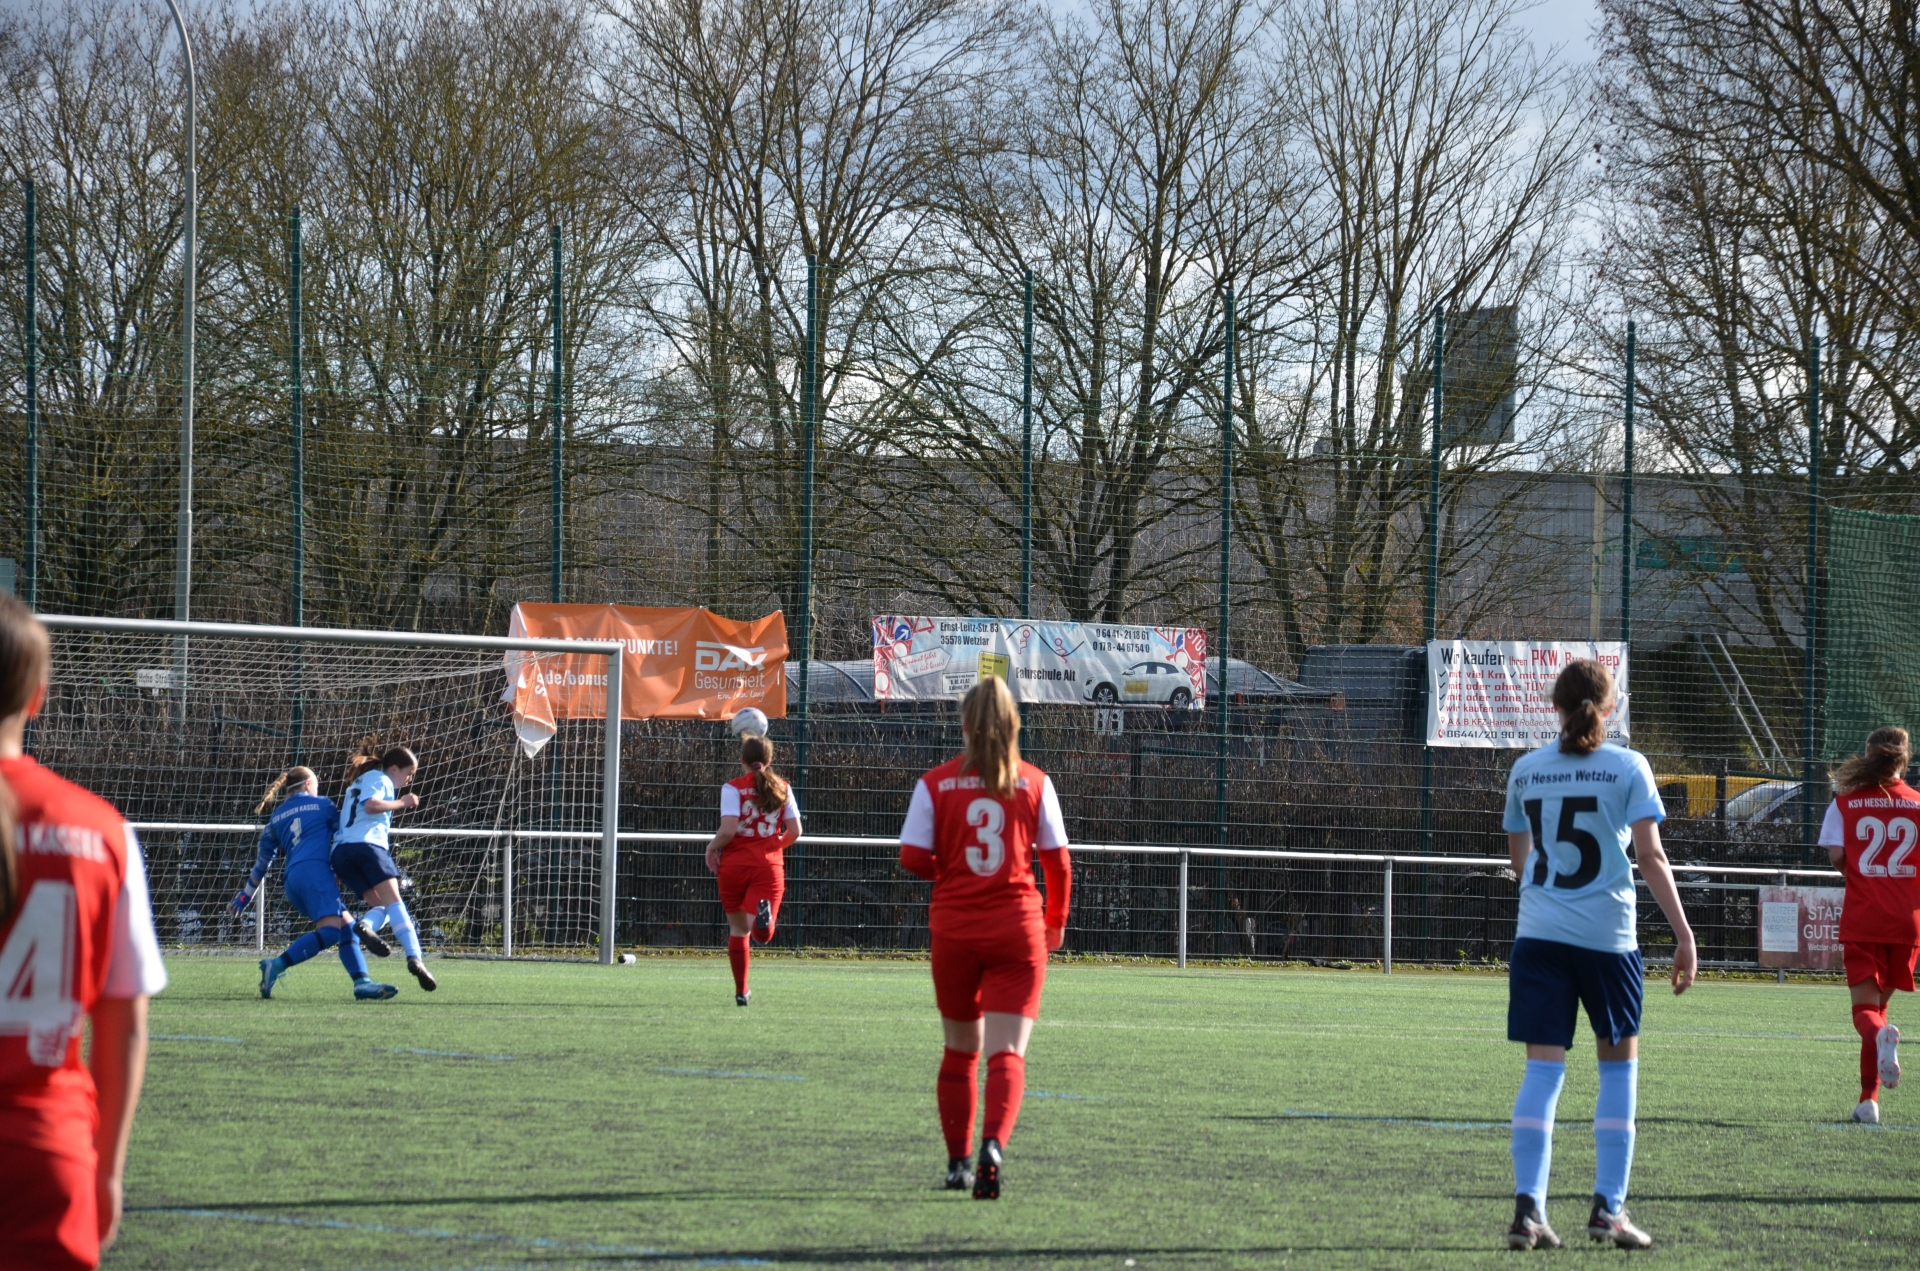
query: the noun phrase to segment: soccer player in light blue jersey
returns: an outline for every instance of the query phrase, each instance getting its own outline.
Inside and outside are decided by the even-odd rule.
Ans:
[[[283,772],[267,789],[254,813],[273,812],[261,834],[257,859],[245,887],[229,905],[237,915],[254,899],[275,858],[285,852],[284,891],[288,902],[314,925],[276,957],[260,960],[260,995],[270,999],[276,981],[290,969],[330,947],[337,947],[340,960],[352,979],[356,1000],[383,1000],[396,996],[397,988],[371,980],[361,949],[362,944],[383,958],[391,951],[364,923],[354,924],[341,900],[340,890],[329,861],[338,812],[332,802],[319,794],[318,775],[302,765]],[[281,800],[282,790],[292,790]]]
[[[1512,1112],[1511,1150],[1515,1171],[1515,1215],[1506,1238],[1511,1249],[1556,1248],[1562,1243],[1547,1222],[1546,1203],[1555,1112],[1582,1004],[1595,1033],[1600,1085],[1594,1115],[1596,1173],[1587,1232],[1593,1239],[1630,1249],[1650,1248],[1652,1238],[1632,1223],[1624,1206],[1635,1138],[1637,1062],[1644,970],[1637,939],[1635,889],[1627,848],[1630,841],[1640,870],[1675,935],[1672,990],[1685,993],[1697,971],[1697,950],[1658,831],[1665,812],[1645,756],[1606,740],[1606,719],[1615,704],[1613,676],[1601,663],[1581,658],[1560,671],[1551,695],[1561,723],[1561,738],[1521,757],[1510,774],[1504,824],[1520,894],[1517,936],[1510,960],[1509,1039],[1526,1045],[1526,1073]]]
[[[398,885],[399,872],[389,849],[389,832],[392,812],[417,808],[419,800],[414,793],[399,794],[416,776],[419,759],[405,746],[382,748],[371,738],[365,740],[350,759],[355,771],[341,806],[339,827],[334,837],[331,865],[342,884],[356,892],[370,907],[363,920],[368,928],[378,932],[383,922],[389,924],[406,955],[407,968],[425,991],[434,991],[438,984],[424,964],[419,937]]]

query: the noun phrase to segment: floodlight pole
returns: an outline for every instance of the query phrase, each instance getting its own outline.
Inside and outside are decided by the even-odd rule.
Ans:
[[[191,44],[177,0],[165,0],[181,40],[186,89],[184,184],[184,268],[182,288],[182,354],[180,478],[176,558],[175,621],[185,622],[191,619],[192,525],[194,440],[193,432],[195,305],[197,267],[197,82]],[[187,685],[187,640],[184,635],[177,641],[174,687],[178,693],[179,719],[184,729]]]

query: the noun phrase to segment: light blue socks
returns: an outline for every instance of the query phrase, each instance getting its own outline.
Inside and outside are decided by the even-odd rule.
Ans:
[[[1610,1213],[1618,1213],[1624,1204],[1635,1141],[1635,1119],[1637,1100],[1637,1059],[1599,1063],[1599,1089],[1596,1101],[1593,1127],[1596,1155],[1596,1176],[1593,1190],[1604,1199]],[[1516,1111],[1515,1138],[1518,1143],[1518,1115]]]
[[[1532,1196],[1544,1218],[1552,1150],[1552,1137],[1557,1104],[1565,1080],[1565,1063],[1528,1059],[1523,1081],[1515,1102],[1512,1117],[1511,1146],[1515,1175],[1515,1194]]]
[[[366,922],[371,930],[377,934],[385,924],[387,911],[385,906],[372,906],[362,916],[362,920]]]
[[[417,932],[404,901],[397,901],[385,906],[386,920],[391,926],[406,956],[412,958],[422,958],[422,950]]]

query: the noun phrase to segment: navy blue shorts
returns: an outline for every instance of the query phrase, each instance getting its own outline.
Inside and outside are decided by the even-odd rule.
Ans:
[[[1614,1044],[1638,1034],[1643,1000],[1644,963],[1638,949],[1622,953],[1601,951],[1538,938],[1517,938],[1511,953],[1508,1040],[1527,1044],[1570,1047],[1575,1037],[1578,1007],[1584,1004],[1595,1035]]]
[[[284,893],[288,903],[310,921],[343,914],[345,910],[340,893],[340,885],[329,865],[315,861],[300,865],[287,871],[284,880]]]
[[[356,895],[362,897],[385,880],[399,878],[399,871],[388,849],[366,842],[348,842],[339,844],[333,849],[330,860],[331,866],[341,883]]]

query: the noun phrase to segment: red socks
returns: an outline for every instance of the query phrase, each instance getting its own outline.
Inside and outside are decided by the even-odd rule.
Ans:
[[[748,992],[749,936],[731,936],[728,941],[728,953],[736,988],[736,996]]]
[[[1862,1038],[1860,1057],[1861,1102],[1875,1100],[1879,1091],[1880,1083],[1878,1070],[1877,1035],[1886,1022],[1885,1006],[1855,1004],[1852,1008],[1854,1026]]]
[[[940,1066],[937,1084],[937,1099],[941,1123],[950,1159],[971,1156],[977,1089],[976,1085],[978,1054],[946,1048]]]
[[[1007,1145],[1018,1116],[1024,1090],[1024,1057],[1010,1050],[996,1053],[989,1058],[985,1109],[983,1121],[983,1137],[996,1140],[1003,1148]]]

